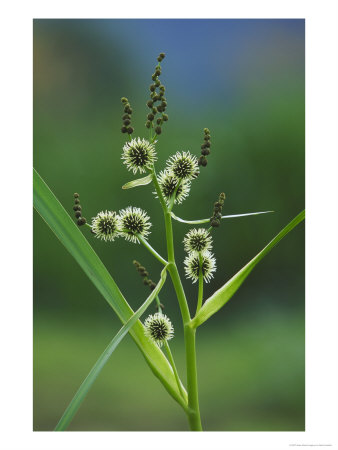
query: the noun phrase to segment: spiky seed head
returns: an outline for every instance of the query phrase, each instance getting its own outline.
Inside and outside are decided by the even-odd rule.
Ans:
[[[201,253],[202,265],[201,263],[202,274],[205,282],[209,282],[213,275],[216,270],[216,261],[213,255],[208,250]],[[198,280],[199,276],[199,270],[200,266],[199,259],[199,254],[190,253],[185,259],[184,261],[186,277],[192,279],[194,284]]]
[[[92,231],[98,239],[101,239],[105,241],[114,241],[120,234],[121,223],[120,222],[120,217],[113,211],[109,211],[105,210],[107,211],[102,211],[95,216],[92,220]]]
[[[160,172],[157,178],[159,184],[162,192],[168,206],[178,184],[179,179],[175,177],[172,173],[166,170]],[[177,190],[175,199],[174,203],[180,204],[189,194],[191,185],[190,181],[186,180],[181,180],[181,181]]]
[[[212,239],[210,234],[207,229],[201,228],[197,229],[193,228],[186,235],[183,241],[185,250],[189,253],[193,253],[195,254],[199,252],[203,252],[207,250],[211,250],[212,246]]]
[[[146,212],[137,207],[132,207],[130,206],[125,209],[121,210],[119,213],[121,224],[121,235],[127,240],[135,243],[139,243],[139,240],[135,234],[139,234],[145,237],[151,232],[148,231],[151,226],[150,219]]]
[[[150,169],[153,165],[157,158],[156,157],[155,146],[148,141],[144,139],[136,138],[138,139],[133,139],[125,144],[123,148],[122,159],[124,164],[127,166],[128,170],[132,170],[135,175],[138,171],[142,173],[146,172],[146,168]]]
[[[148,316],[144,323],[145,329],[145,334],[148,338],[154,342],[160,347],[164,344],[164,342],[169,340],[173,338],[174,334],[174,329],[172,324],[170,320],[167,316],[162,313],[157,312],[153,315]]]
[[[173,173],[176,177],[182,179],[191,180],[197,177],[199,173],[198,163],[197,158],[189,152],[177,152],[175,155],[171,156],[167,162],[167,169]]]

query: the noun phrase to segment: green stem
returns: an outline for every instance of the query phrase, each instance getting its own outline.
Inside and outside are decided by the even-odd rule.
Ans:
[[[138,234],[136,234],[136,235],[139,240],[150,252],[150,253],[164,265],[166,266],[168,263],[165,259],[161,257],[149,243],[142,235]]]
[[[184,393],[180,379],[178,373],[172,354],[168,343],[166,340],[164,346],[167,353],[168,359],[172,367],[177,384],[180,392],[183,398],[184,398]]]
[[[183,321],[184,327],[184,333],[186,357],[187,384],[188,396],[188,410],[186,410],[191,430],[198,431],[202,430],[199,408],[198,397],[198,391],[196,365],[195,334],[196,330],[190,327],[190,314],[188,305],[178,270],[175,261],[172,222],[172,214],[167,207],[162,193],[157,181],[156,175],[154,170],[153,182],[164,212],[166,235],[168,255],[168,271],[171,277],[178,300]]]
[[[203,255],[199,254],[199,276],[198,293],[198,297],[196,313],[197,314],[200,309],[202,305],[203,297],[203,281],[202,262],[202,256]]]
[[[190,427],[192,431],[202,431],[202,427],[200,415],[198,395],[197,370],[196,363],[196,352],[195,343],[196,329],[191,328],[189,325],[186,325],[184,331],[186,346],[186,354],[187,376],[188,405],[188,409],[187,413]]]

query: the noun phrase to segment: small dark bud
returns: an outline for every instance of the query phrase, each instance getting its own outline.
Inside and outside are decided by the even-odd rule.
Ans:
[[[132,110],[130,106],[125,106],[124,111],[125,113],[132,114]]]
[[[166,101],[162,101],[161,105],[162,107],[166,107],[167,106],[167,102]]]
[[[74,201],[75,204],[80,204],[80,202],[79,198],[76,198]]]
[[[123,124],[126,126],[130,124],[131,123],[130,119],[127,119],[123,121]]]
[[[204,128],[203,132],[204,130],[204,134],[210,134],[210,130],[208,128]]]
[[[224,201],[226,197],[225,193],[221,193],[219,196],[219,200],[223,200]]]
[[[154,107],[153,106],[153,102],[154,101],[150,100],[147,102],[147,106],[150,108]]]
[[[210,154],[210,150],[208,149],[203,149],[201,152],[202,155],[206,156]]]
[[[148,114],[147,118],[149,121],[153,121],[154,120],[154,116],[151,112],[150,114]]]
[[[164,85],[160,85],[159,87],[160,91],[165,92],[165,86]]]
[[[141,276],[144,277],[148,277],[149,275],[150,274],[146,271],[142,272]]]
[[[204,138],[205,141],[207,141],[211,139],[210,135],[205,135]]]
[[[86,219],[83,217],[82,217],[78,219],[77,224],[80,226],[84,225],[86,223]]]
[[[131,119],[131,118],[129,114],[125,114],[122,116],[122,120],[124,120]]]
[[[154,82],[157,78],[157,75],[155,74],[156,73],[152,74],[152,79]]]
[[[161,83],[159,83],[161,82],[157,79],[154,84],[157,86],[155,87],[159,87]]]
[[[149,90],[152,92],[154,92],[156,87],[156,85],[152,85],[154,84],[150,85]]]
[[[138,270],[140,273],[145,271],[146,270],[145,267],[144,267],[140,265],[138,268]]]
[[[220,223],[220,221],[216,219],[213,219],[211,222],[211,226],[214,227],[219,227]]]
[[[163,112],[163,108],[164,109],[160,104],[157,108],[158,112]]]
[[[153,107],[152,109],[152,113],[155,114],[158,112],[157,107]]]
[[[160,118],[159,117],[156,121],[156,122],[159,126],[162,122],[162,119]]]
[[[137,267],[141,266],[140,265],[140,264],[137,260],[133,260],[133,264]]]
[[[161,52],[159,55],[160,58],[161,56],[162,61],[165,57],[165,53]]]
[[[127,131],[127,127],[123,126],[121,129],[122,134],[123,133],[126,133]]]
[[[159,135],[161,134],[162,130],[160,126],[157,126],[155,129],[156,134]]]
[[[82,209],[80,205],[75,205],[73,208],[74,211],[81,211]]]
[[[155,73],[156,76],[159,76],[161,73],[161,69],[160,68],[156,68]]]
[[[146,127],[149,128],[151,127],[151,122],[148,120],[145,124]]]
[[[156,285],[153,281],[151,285],[149,285],[149,286],[152,291],[156,288]]]
[[[124,104],[128,103],[128,99],[126,97],[122,97],[121,100],[122,103]]]
[[[79,196],[79,194],[78,193],[74,193],[74,198],[78,198]]]
[[[81,211],[77,211],[76,210],[75,215],[76,218],[80,218],[82,214]]]
[[[143,282],[143,284],[147,286],[148,285],[148,281],[146,278]]]
[[[207,165],[207,160],[205,156],[201,156],[198,161],[198,165],[200,165],[204,167]]]
[[[222,207],[223,205],[223,203],[217,202],[215,202],[214,205],[214,207]]]
[[[204,145],[203,143],[201,146],[201,149],[205,149],[206,147],[205,143]]]
[[[132,134],[134,130],[134,128],[133,127],[129,127],[128,126],[127,131],[128,134]]]
[[[204,147],[210,147],[211,145],[209,141],[206,141],[204,145],[206,146]]]
[[[168,115],[167,114],[164,114],[162,115],[163,121],[168,121]]]

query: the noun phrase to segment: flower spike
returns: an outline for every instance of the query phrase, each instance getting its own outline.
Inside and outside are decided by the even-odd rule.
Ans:
[[[137,207],[133,207],[129,206],[119,212],[121,223],[121,234],[125,239],[135,243],[139,243],[139,240],[135,234],[139,234],[145,237],[151,232],[148,231],[151,226],[150,219],[146,212]]]
[[[210,234],[207,229],[201,228],[198,229],[194,228],[189,231],[186,235],[183,241],[185,250],[189,253],[194,253],[194,254],[208,250],[211,250],[212,246],[212,239]]]
[[[102,240],[107,241],[114,241],[120,234],[120,217],[113,211],[103,211],[99,213],[98,212],[97,216],[92,219],[92,224],[91,228],[96,237]]]
[[[184,260],[185,267],[186,277],[192,279],[194,284],[198,280],[199,276],[199,270],[200,266],[199,261],[199,254],[190,253]],[[208,251],[204,251],[206,252],[201,253],[202,263],[201,267],[204,280],[208,283],[213,276],[213,274],[216,270],[216,261],[213,255]]]
[[[127,169],[135,174],[139,171],[141,173],[145,173],[147,169],[151,169],[153,165],[157,158],[156,157],[155,146],[148,141],[144,139],[136,138],[138,139],[133,139],[125,144],[123,148],[122,158],[123,162],[127,167]]]
[[[199,174],[199,170],[197,158],[189,152],[185,152],[177,152],[175,155],[171,156],[167,162],[167,169],[172,172],[174,176],[180,179],[189,180],[196,178]]]
[[[149,315],[144,324],[145,328],[145,334],[148,338],[154,342],[160,347],[167,341],[173,338],[174,334],[174,329],[170,320],[167,316],[161,313],[156,313],[153,315]]]

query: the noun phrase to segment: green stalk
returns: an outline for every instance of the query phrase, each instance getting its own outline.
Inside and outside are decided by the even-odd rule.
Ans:
[[[196,315],[200,309],[202,305],[203,297],[203,281],[202,262],[202,256],[199,252],[199,270],[198,297],[196,312]]]
[[[168,343],[169,342],[165,341],[164,347],[166,351],[168,358],[169,361],[172,367],[175,377],[179,390],[183,398],[184,398],[184,393],[180,379],[178,373],[172,354]]]
[[[172,222],[172,214],[167,207],[154,171],[153,182],[164,212],[167,245],[168,257],[168,271],[171,277],[178,300],[184,325],[184,333],[186,356],[187,385],[188,397],[188,410],[186,410],[191,431],[202,431],[199,407],[196,362],[195,336],[196,330],[190,327],[190,313],[185,294],[179,274],[175,261],[174,250]]]
[[[184,329],[184,332],[186,347],[187,380],[188,402],[188,410],[187,412],[190,428],[193,431],[203,431],[201,422],[199,406],[198,391],[197,375],[196,358],[196,348],[195,343],[196,329],[192,328],[187,324]]]
[[[139,240],[150,252],[150,253],[164,265],[166,266],[169,263],[157,253],[149,243],[142,235],[138,234],[136,234],[136,235]]]

